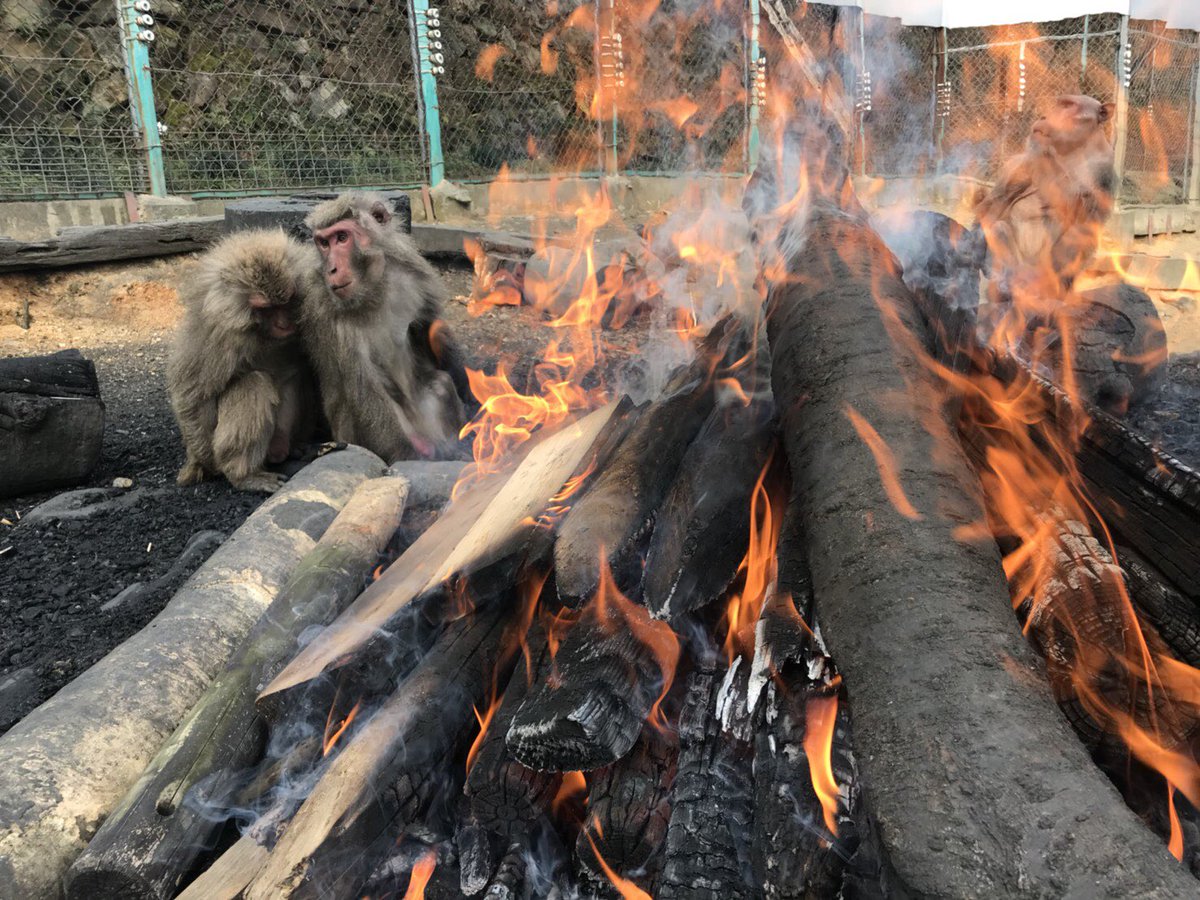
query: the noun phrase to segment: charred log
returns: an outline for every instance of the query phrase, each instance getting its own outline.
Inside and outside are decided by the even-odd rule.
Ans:
[[[943,416],[942,395],[927,381],[918,353],[926,342],[908,293],[884,245],[859,219],[837,211],[818,210],[808,224],[806,243],[787,263],[805,278],[771,287],[768,327],[774,359],[772,380],[794,484],[792,498],[808,526],[805,561],[782,553],[780,581],[799,563],[809,563],[823,634],[842,671],[855,715],[859,756],[881,842],[900,890],[937,895],[1094,892],[1181,896],[1195,890],[1189,878],[1174,868],[1161,845],[1122,804],[1057,714],[1032,653],[1013,618],[998,553],[992,542],[967,544],[956,537],[957,526],[982,519],[979,489]],[[874,433],[889,452],[875,456],[849,412]],[[1050,869],[1037,847],[1060,848]],[[941,810],[935,817],[911,814],[933,803]]]
[[[1118,555],[1132,598],[1138,609],[1150,621],[1178,658],[1194,668],[1200,668],[1200,609],[1195,602],[1184,597],[1154,574],[1151,569],[1130,550],[1119,547]]]

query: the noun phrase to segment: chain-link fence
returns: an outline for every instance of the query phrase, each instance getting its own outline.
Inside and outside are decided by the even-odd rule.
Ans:
[[[526,177],[599,170],[657,174],[685,171],[744,172],[751,163],[760,76],[775,88],[823,83],[853,96],[856,170],[886,178],[943,172],[989,179],[1022,144],[1039,109],[1058,93],[1086,93],[1105,101],[1125,97],[1122,200],[1180,204],[1200,188],[1195,148],[1200,35],[1110,13],[1044,23],[950,30],[904,26],[897,20],[800,0],[461,0],[440,10],[421,0],[112,0],[0,0],[0,199],[101,195],[162,188],[178,194],[247,193],[353,186],[403,186],[427,182],[441,174],[453,181],[491,180],[505,167]]]
[[[0,198],[33,198],[148,190],[148,185],[140,139],[130,128],[129,96],[114,3],[31,0],[0,1]]]

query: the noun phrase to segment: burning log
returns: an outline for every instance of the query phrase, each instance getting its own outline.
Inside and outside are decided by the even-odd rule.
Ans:
[[[105,412],[93,362],[82,357],[78,350],[68,350],[47,356],[0,360],[0,498],[79,482],[90,474],[100,459]]]
[[[794,484],[792,497],[808,528],[805,545],[824,635],[844,676],[854,710],[859,757],[880,839],[898,890],[925,895],[1111,893],[1184,897],[1196,887],[1122,803],[1057,714],[1032,651],[1015,626],[998,552],[992,542],[963,543],[956,528],[982,519],[979,489],[943,417],[942,396],[926,379],[916,342],[907,333],[918,327],[911,297],[879,237],[850,215],[817,209],[808,225],[805,245],[788,260],[788,270],[805,277],[771,287],[768,327],[773,355],[772,379]],[[782,581],[799,561],[786,548],[780,559]],[[1047,866],[1041,847],[1056,847],[1053,867]],[[935,817],[911,814],[933,805],[940,811]]]
[[[644,583],[644,602],[654,616],[672,621],[715,600],[730,585],[746,552],[750,523],[750,501],[757,478],[766,464],[777,429],[770,403],[752,402],[748,405],[715,409],[684,456],[679,473],[658,512],[646,559]]]
[[[1119,548],[1118,555],[1132,597],[1139,610],[1152,622],[1160,635],[1171,647],[1180,660],[1195,668],[1200,668],[1200,610],[1194,602],[1184,597],[1153,574],[1148,566],[1127,548]]]
[[[561,779],[551,774],[531,770],[509,756],[505,738],[508,724],[527,695],[528,688],[536,677],[548,677],[552,662],[544,629],[535,625],[526,639],[529,657],[519,660],[498,704],[484,713],[479,741],[468,757],[468,772],[464,789],[464,815],[459,825],[457,838],[463,895],[473,896],[484,890],[497,874],[503,854],[515,841],[521,846],[526,845],[545,814],[549,812]]]
[[[67,875],[67,896],[83,898],[122,897],[171,898],[181,879],[222,824],[210,811],[228,801],[238,774],[258,760],[266,744],[266,724],[253,705],[258,690],[294,655],[304,629],[328,622],[357,594],[400,521],[409,486],[401,478],[385,477],[363,482],[248,635],[224,671],[215,680],[148,767],[135,786],[109,818]],[[188,797],[194,787],[203,797]]]
[[[521,550],[542,529],[537,519],[563,490],[586,472],[586,463],[601,454],[606,434],[620,427],[626,405],[613,402],[560,429],[534,445],[513,470],[486,478],[459,497],[427,531],[318,638],[308,645],[263,691],[259,702],[273,694],[295,689],[361,654],[409,603],[458,575],[469,574]]]
[[[555,548],[555,570],[560,600],[575,608],[581,606],[600,584],[602,570],[607,564],[622,587],[640,578],[641,560],[636,544],[646,533],[677,474],[686,451],[715,405],[714,371],[722,364],[728,366],[748,350],[741,325],[730,317],[717,323],[699,348],[696,360],[673,374],[660,398],[644,409],[585,494],[575,503],[563,522]]]
[[[670,734],[647,724],[631,751],[619,761],[594,773],[588,780],[587,817],[576,843],[576,873],[582,887],[600,893],[612,885],[604,866],[650,893],[659,882],[670,813],[670,797],[678,749]]]
[[[266,500],[218,551],[198,570],[147,628],[134,635],[0,738],[0,797],[21,798],[21,803],[0,805],[0,866],[12,896],[32,898],[60,895],[60,878],[102,822],[135,782],[187,711],[195,702],[360,482],[383,471],[383,462],[363,449],[352,448],[320,458],[292,478],[279,493]]]
[[[682,898],[749,898],[755,896],[751,866],[751,830],[754,813],[753,802],[751,732],[747,710],[746,669],[738,659],[728,671],[703,667],[691,675],[679,725],[680,751],[671,797],[671,808],[661,881],[656,896],[665,900]]]
[[[622,595],[615,586],[611,573],[605,566],[596,594],[572,626],[555,655],[552,673],[540,679],[521,706],[508,729],[507,742],[512,754],[527,767],[544,771],[587,771],[612,764],[629,752],[656,703],[668,690],[678,657],[678,641],[667,624],[652,620],[646,610]]]
[[[281,897],[310,896],[352,896],[365,883],[399,831],[416,820],[436,795],[444,792],[443,768],[474,722],[471,708],[485,703],[487,686],[505,675],[511,662],[514,636],[506,624],[511,604],[497,601],[449,624],[428,655],[392,696],[348,742],[293,817],[263,867],[245,891],[246,900],[276,900]]]

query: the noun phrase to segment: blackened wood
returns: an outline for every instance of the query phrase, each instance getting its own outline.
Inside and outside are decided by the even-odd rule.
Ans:
[[[266,724],[253,706],[258,689],[294,654],[304,630],[331,620],[359,591],[400,522],[408,490],[406,481],[388,476],[363,483],[248,634],[224,670],[208,688],[66,875],[68,898],[168,898],[176,894],[182,878],[225,822],[213,811],[230,806],[241,773],[260,759],[266,743]]]
[[[382,707],[350,739],[297,812],[257,877],[245,890],[246,900],[268,900],[297,896],[355,896],[390,847],[389,837],[417,819],[438,796],[455,791],[446,784],[444,769],[462,742],[477,728],[473,711],[485,702],[488,686],[496,678],[506,678],[515,636],[506,626],[510,603],[497,602],[449,624],[428,655]]]
[[[26,357],[13,357],[0,359],[0,393],[17,393],[47,397],[68,397],[97,398],[101,395],[94,364],[91,360],[84,358],[78,349],[68,349],[50,355]]]
[[[593,773],[588,777],[587,818],[575,845],[576,871],[582,887],[595,892],[611,891],[611,882],[597,858],[597,852],[611,870],[652,894],[659,881],[670,814],[670,794],[674,779],[678,748],[675,736],[647,724],[629,754],[617,762]]]
[[[555,548],[555,570],[560,600],[575,608],[583,604],[599,585],[603,564],[610,566],[620,586],[640,577],[641,561],[636,544],[645,535],[677,474],[685,452],[714,407],[714,373],[724,360],[727,366],[746,353],[747,343],[744,326],[730,317],[719,321],[701,344],[695,360],[672,375],[661,397],[642,410],[623,440],[581,498],[573,506],[563,522]]]
[[[527,767],[545,771],[589,771],[617,761],[631,749],[656,698],[663,693],[664,674],[652,647],[645,642],[648,632],[662,639],[662,630],[670,631],[666,623],[652,622],[644,608],[607,600],[603,603],[591,602],[561,642],[549,677],[541,678],[522,704],[507,731],[507,743],[512,754]]]
[[[751,848],[753,815],[752,752],[746,704],[745,666],[738,661],[736,669],[702,668],[691,674],[679,725],[680,756],[671,794],[671,809],[660,885],[656,896],[662,900],[739,900],[756,896],[751,865]]]
[[[56,237],[30,242],[0,238],[0,271],[13,271],[46,267],[59,267],[134,258],[161,256],[203,250],[221,236],[223,220],[220,216],[176,219],[161,222],[105,226],[78,226],[63,228]]]
[[[549,677],[551,661],[544,628],[538,623],[527,636],[529,657],[520,657],[468,773],[464,788],[464,815],[458,831],[458,846],[463,893],[469,896],[477,894],[491,882],[502,857],[515,838],[526,841],[540,818],[548,812],[560,782],[557,776],[527,768],[510,755],[505,738],[508,726],[527,694],[529,685],[538,677]]]
[[[643,601],[654,616],[673,621],[712,602],[730,585],[746,552],[749,538],[751,497],[768,458],[776,431],[772,405],[769,401],[715,408],[682,459],[679,472],[657,513],[646,559]]]
[[[1141,560],[1131,550],[1119,548],[1118,555],[1133,600],[1140,612],[1152,622],[1161,636],[1174,651],[1180,660],[1195,668],[1200,668],[1200,609],[1195,602],[1184,597],[1163,581]]]
[[[789,259],[789,271],[804,277],[771,288],[768,327],[773,356],[772,379],[793,480],[793,495],[808,529],[806,548],[823,635],[847,683],[863,775],[885,853],[903,891],[942,896],[1105,892],[1160,897],[1188,895],[1196,886],[1174,866],[1158,840],[1129,812],[1071,733],[1054,706],[1037,660],[1015,622],[997,549],[992,542],[963,543],[956,530],[983,517],[979,488],[942,416],[942,395],[928,380],[918,354],[927,337],[910,339],[902,332],[919,327],[911,295],[895,274],[897,265],[879,239],[857,217],[817,208],[807,226],[807,242]],[[877,432],[894,457],[894,476],[921,518],[906,517],[890,501],[874,456],[846,415],[850,407]],[[783,555],[780,581],[797,560]],[[1058,847],[1051,868],[1041,848]],[[938,815],[913,814],[934,806]]]

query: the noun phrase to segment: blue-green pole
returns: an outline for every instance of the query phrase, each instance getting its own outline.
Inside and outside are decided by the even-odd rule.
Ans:
[[[760,105],[762,98],[759,93],[765,86],[763,77],[760,73],[760,49],[759,45],[760,13],[759,0],[749,0],[750,25],[748,71],[748,88],[750,101],[746,169],[747,173],[754,173],[759,156],[760,137],[759,126],[761,112]]]
[[[424,128],[428,144],[430,185],[435,186],[444,179],[444,160],[442,146],[437,88],[437,76],[444,73],[444,59],[440,28],[440,8],[430,6],[428,0],[412,0],[414,39],[416,46]]]
[[[156,113],[152,79],[150,70],[149,45],[154,41],[153,20],[150,14],[150,4],[144,0],[116,0],[118,19],[122,32],[121,44],[129,88],[131,117],[134,129],[141,133],[146,156],[151,194],[164,197],[167,193],[162,146]]]

